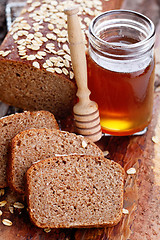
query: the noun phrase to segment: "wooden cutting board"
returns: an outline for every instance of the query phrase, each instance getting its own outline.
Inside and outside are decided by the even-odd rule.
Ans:
[[[136,170],[136,174],[132,175],[126,175],[125,181],[124,198],[124,208],[128,210],[128,214],[123,214],[123,217],[120,223],[116,226],[112,228],[90,229],[63,229],[57,230],[53,229],[47,233],[42,229],[33,226],[29,219],[26,206],[22,209],[18,209],[14,208],[14,212],[12,214],[9,210],[9,206],[12,206],[14,202],[18,201],[22,202],[22,199],[21,199],[8,189],[5,189],[5,195],[0,196],[0,201],[6,200],[7,204],[1,208],[3,215],[1,216],[1,220],[5,218],[9,219],[13,222],[12,226],[4,226],[0,220],[0,240],[50,240],[54,239],[61,240],[73,239],[78,240],[96,240],[100,239],[107,240],[160,240],[160,86],[160,59],[157,53],[156,64],[156,77],[153,116],[152,121],[149,126],[146,134],[142,136],[120,137],[103,137],[97,144],[103,151],[107,151],[109,152],[107,157],[121,164],[124,168],[126,170],[133,166]],[[148,0],[137,0],[137,4],[133,6],[133,2],[129,5],[129,0],[124,2],[123,8],[129,8],[133,10],[138,10],[145,13],[146,7],[150,9],[152,8],[152,15],[148,9],[148,13],[155,19],[157,26],[157,36],[156,49],[159,49],[160,43],[158,32],[160,35],[160,25],[157,20],[159,6],[155,4],[159,1],[153,1],[152,4],[143,5]],[[108,6],[108,9],[119,8],[122,1],[117,1],[117,6],[113,0],[107,2]],[[72,130],[67,128],[69,126],[65,121],[63,129]],[[140,9],[135,9],[138,5]]]
[[[58,230],[52,229],[50,233],[45,233],[43,229],[39,229],[31,224],[28,217],[27,208],[21,209],[15,209],[13,214],[8,211],[9,207],[15,202],[18,201],[23,202],[17,196],[8,189],[6,189],[6,194],[0,198],[2,200],[6,200],[7,204],[0,209],[3,211],[3,218],[9,219],[13,222],[12,226],[8,227],[0,223],[0,240],[19,240],[17,239],[26,240],[40,240],[60,239],[67,240],[71,239],[82,240],[82,239],[91,240],[103,239],[110,240],[159,240],[160,238],[160,110],[160,90],[155,94],[154,105],[153,118],[147,132],[144,136],[120,137],[103,137],[98,144],[103,151],[109,151],[108,157],[121,164],[124,168],[126,170],[133,166],[136,170],[136,174],[132,175],[126,175],[124,197],[124,208],[129,210],[129,214],[124,214],[120,223],[116,226],[112,228],[90,229],[64,229]]]

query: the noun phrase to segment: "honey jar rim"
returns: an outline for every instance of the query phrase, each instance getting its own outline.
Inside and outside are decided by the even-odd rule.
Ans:
[[[152,48],[154,44],[155,40],[155,28],[154,24],[151,19],[144,15],[140,13],[135,11],[129,10],[119,9],[121,10],[112,10],[104,12],[93,18],[89,26],[89,39],[90,43],[95,42],[93,43],[97,44],[97,42],[103,46],[103,47],[107,46],[110,48],[114,49],[114,48],[122,50],[122,49],[133,50],[141,47],[145,48],[143,50],[144,52],[147,51],[147,46],[148,44],[148,48]],[[107,15],[114,15],[116,14],[120,14],[118,15],[127,14],[131,16],[137,17],[139,18],[148,24],[149,27],[150,25],[150,30],[149,34],[146,30],[147,36],[143,39],[135,43],[129,44],[120,44],[113,42],[108,42],[102,39],[98,36],[96,35],[94,31],[94,27],[96,23]],[[139,28],[140,27],[142,26],[142,22],[141,24],[137,21],[137,25],[139,23]],[[115,22],[117,19],[117,23],[119,18],[115,18]],[[129,19],[126,18],[126,22],[126,24]],[[133,22],[136,23],[135,19]],[[125,18],[123,19],[124,21],[125,19]]]

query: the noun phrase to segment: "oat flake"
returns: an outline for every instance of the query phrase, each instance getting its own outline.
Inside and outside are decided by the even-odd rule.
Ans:
[[[131,168],[127,170],[127,174],[129,175],[136,174],[136,169],[135,168]]]
[[[13,205],[15,208],[22,209],[24,208],[24,205],[23,204],[19,202],[15,202]]]
[[[5,200],[4,200],[0,202],[0,207],[2,207],[6,205],[7,201]]]
[[[3,219],[2,222],[5,226],[12,226],[12,222],[8,219]]]
[[[107,151],[103,151],[103,153],[104,157],[108,155],[109,153],[109,151],[105,150]]]
[[[48,233],[52,231],[51,230],[50,228],[46,228],[45,227],[44,232]]]
[[[122,212],[123,210],[123,214],[127,214],[125,215],[129,214],[129,211],[128,210],[123,208]]]
[[[152,139],[153,142],[157,144],[160,143],[160,138],[156,137],[158,136],[153,136]]]
[[[9,206],[9,210],[11,214],[12,213],[13,215],[14,211],[14,208],[11,206]]]
[[[40,66],[38,62],[34,61],[32,65],[37,68],[40,68]]]

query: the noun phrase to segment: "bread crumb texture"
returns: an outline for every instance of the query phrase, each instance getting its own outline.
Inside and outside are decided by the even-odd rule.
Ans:
[[[32,220],[38,227],[45,228],[54,228],[63,227],[67,228],[72,227],[95,227],[109,225],[109,226],[117,224],[121,220],[123,205],[123,190],[124,172],[120,165],[114,162],[101,157],[83,156],[72,155],[72,156],[55,157],[41,161],[33,165],[27,172],[28,199],[30,216]]]
[[[27,130],[20,133],[15,136],[12,140],[11,158],[10,161],[11,169],[9,175],[9,181],[14,189],[20,193],[24,193],[24,184],[25,186],[24,176],[29,167],[34,163],[41,160],[55,156],[56,154],[63,155],[76,154],[80,154],[96,156],[103,156],[103,152],[92,142],[88,139],[86,139],[82,136],[79,136],[73,133],[58,130],[50,129],[30,129],[32,130]],[[86,144],[87,144],[86,148],[82,147],[82,143],[85,139]]]

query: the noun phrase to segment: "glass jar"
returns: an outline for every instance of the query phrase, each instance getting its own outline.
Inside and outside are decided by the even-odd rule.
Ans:
[[[133,11],[123,10],[114,10],[103,13],[92,20],[89,27],[89,48],[87,54],[88,80],[88,85],[91,92],[91,99],[98,103],[102,130],[105,133],[112,135],[130,135],[142,131],[147,127],[151,120],[153,104],[154,80],[154,68],[155,64],[154,55],[155,27],[151,20],[142,14]]]

